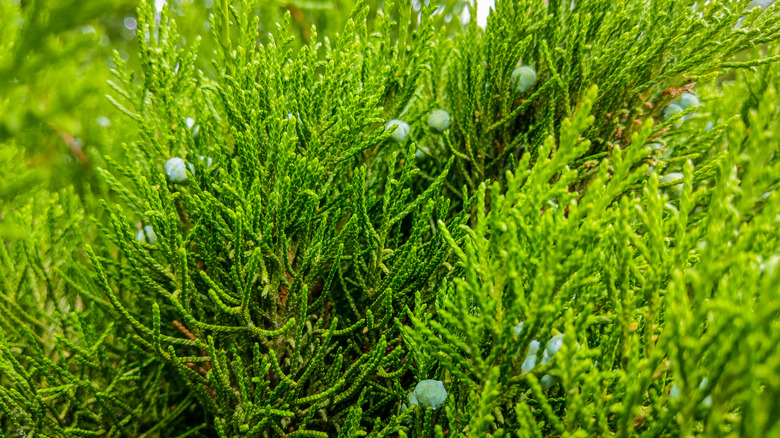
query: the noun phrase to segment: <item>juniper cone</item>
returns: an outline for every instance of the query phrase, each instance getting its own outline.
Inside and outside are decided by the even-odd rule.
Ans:
[[[187,172],[187,167],[185,164],[184,160],[178,157],[174,157],[165,162],[165,173],[170,181],[174,183],[182,183],[188,179]]]
[[[415,388],[414,393],[416,399],[420,405],[435,410],[443,405],[447,397],[447,392],[442,382],[437,380],[423,380],[418,383]]]
[[[428,123],[432,130],[439,133],[446,131],[450,126],[451,120],[449,115],[446,111],[439,109],[432,111],[429,117]]]
[[[157,236],[152,226],[147,225],[137,232],[136,236],[136,240],[153,245],[157,242]]]
[[[409,134],[410,130],[409,125],[401,120],[394,119],[389,121],[386,125],[385,129],[391,131],[390,138],[396,142],[403,142]]]
[[[530,343],[527,354],[521,366],[521,370],[523,373],[527,373],[533,370],[536,365],[537,359],[538,351],[540,347],[540,341],[534,340]]]
[[[523,373],[527,373],[531,372],[536,365],[537,360],[537,356],[538,355],[534,354],[533,355],[529,354],[525,358],[521,367],[521,370]]]
[[[667,120],[678,114],[682,113],[684,110],[680,105],[673,103],[666,107],[664,111],[664,120]]]
[[[677,105],[683,109],[687,109],[692,107],[696,107],[700,105],[698,98],[694,94],[690,93],[683,93],[677,101]]]
[[[563,345],[564,334],[559,334],[552,337],[547,343],[543,352],[543,357],[541,363],[543,365],[550,361],[554,355],[558,354],[557,353]]]
[[[780,437],[778,414],[780,239],[780,122],[780,7],[757,1],[601,0],[497,0],[483,24],[474,11],[486,2],[342,0],[338,1],[133,1],[89,0],[0,1],[0,437],[198,438],[757,437]]]
[[[413,392],[411,392],[407,395],[407,399],[410,405],[416,405],[419,403],[416,396],[416,394],[413,390]]]
[[[533,68],[529,66],[520,66],[512,72],[512,81],[515,85],[516,92],[523,93],[532,88],[536,82],[537,74]]]
[[[547,391],[560,382],[560,379],[557,377],[549,374],[545,374],[539,381],[541,388],[545,391]]]

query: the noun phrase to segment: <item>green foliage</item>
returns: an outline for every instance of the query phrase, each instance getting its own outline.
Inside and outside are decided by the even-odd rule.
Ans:
[[[485,29],[457,21],[464,2],[293,2],[217,1],[209,8],[177,1],[156,11],[153,0],[139,4],[133,56],[117,43],[109,82],[98,62],[80,70],[67,58],[90,49],[51,16],[72,13],[72,26],[87,26],[110,9],[2,1],[4,21],[29,17],[1,35],[0,75],[17,76],[46,64],[63,66],[62,82],[84,70],[93,86],[111,89],[101,104],[54,105],[21,128],[12,128],[27,106],[4,113],[0,152],[0,328],[0,436],[268,437],[387,436],[772,436],[779,433],[778,263],[780,96],[780,13],[774,8],[744,12],[748,2],[608,1],[498,1]],[[53,162],[37,166],[33,139],[75,107],[82,118],[110,117],[110,127],[83,130],[86,147],[71,150],[81,167],[74,181],[44,185]],[[0,85],[3,109],[20,93],[43,89],[53,79],[45,74],[24,85]],[[662,122],[664,108],[688,91],[701,102]],[[533,66],[538,76],[529,89],[519,92],[511,76],[520,65]],[[49,92],[59,102],[90,95],[55,85]],[[449,127],[428,126],[432,110],[445,109]],[[532,341],[540,345],[533,368],[521,369]],[[408,123],[409,136],[393,138],[391,119]],[[172,157],[184,160],[176,178],[165,165]],[[56,134],[72,146],[73,135]]]
[[[529,429],[555,435],[584,430],[588,436],[610,434],[703,433],[716,436],[731,431],[741,436],[772,436],[779,426],[769,418],[727,417],[726,412],[751,412],[777,398],[777,389],[760,369],[776,369],[780,360],[776,350],[777,306],[774,299],[778,279],[777,230],[778,212],[776,198],[760,199],[759,194],[777,183],[776,144],[767,149],[765,136],[777,130],[771,110],[753,113],[751,126],[771,128],[744,138],[738,125],[714,170],[715,179],[697,183],[691,160],[684,163],[682,197],[666,204],[655,174],[645,179],[647,166],[637,166],[650,151],[641,147],[653,128],[647,122],[625,152],[614,148],[610,162],[603,161],[595,179],[581,195],[566,189],[578,176],[565,164],[591,145],[576,138],[594,122],[587,116],[590,101],[586,99],[572,123],[562,123],[561,142],[551,158],[552,140],[541,147],[539,157],[548,157],[529,167],[527,158],[518,164],[516,174],[508,173],[505,192],[496,182],[489,190],[489,214],[478,214],[474,230],[469,230],[461,252],[457,240],[448,238],[460,259],[462,273],[439,291],[435,319],[425,323],[409,313],[413,323],[404,332],[427,351],[460,390],[450,404],[458,421],[454,430],[480,430],[479,437],[488,433],[488,424],[495,422],[494,434],[510,431],[524,436]],[[551,362],[522,374],[518,355],[526,351],[532,339],[549,340],[555,330],[564,334],[564,346]],[[669,400],[668,391],[672,381],[688,388],[681,400]],[[538,381],[548,373],[558,378],[561,385],[544,392]],[[486,211],[487,191],[483,184],[478,196],[477,211]],[[496,421],[491,412],[511,412],[514,407],[518,417]],[[468,399],[469,390],[481,394],[479,407]],[[638,180],[645,180],[640,190],[625,193]],[[714,404],[703,410],[701,401],[712,395]],[[519,320],[525,322],[519,335],[512,330]],[[704,389],[696,389],[703,377],[710,382]],[[448,233],[446,225],[440,222],[441,232]],[[752,165],[766,161],[766,168]]]

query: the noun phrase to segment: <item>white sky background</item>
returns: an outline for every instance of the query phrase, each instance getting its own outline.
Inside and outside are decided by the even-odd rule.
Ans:
[[[480,27],[485,28],[487,20],[487,17],[489,13],[490,9],[494,4],[494,0],[478,0],[477,20]]]
[[[494,4],[496,0],[477,0],[477,17],[478,25],[483,28],[486,26],[487,19],[490,9]],[[154,1],[158,14],[166,2],[166,0],[156,0]],[[468,18],[468,9],[466,9],[463,18]]]

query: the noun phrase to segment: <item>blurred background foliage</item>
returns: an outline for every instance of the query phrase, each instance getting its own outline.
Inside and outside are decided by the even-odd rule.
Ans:
[[[4,177],[0,179],[0,207],[35,187],[46,187],[55,192],[72,185],[78,193],[101,191],[93,170],[95,162],[118,146],[112,139],[128,139],[127,132],[135,131],[135,125],[107,102],[106,95],[111,93],[109,83],[114,51],[133,70],[138,70],[136,0],[0,0],[0,143],[0,168]],[[307,42],[314,26],[321,37],[332,38],[343,28],[356,0],[268,0],[258,4],[260,35],[265,38],[286,13],[292,17],[290,31],[294,46],[300,47]],[[212,24],[210,18],[217,0],[157,0],[154,5],[160,10],[166,2],[175,20],[182,45],[189,45],[201,35],[209,34]],[[463,26],[459,19],[469,7],[466,0],[441,1],[439,30],[452,33]],[[200,45],[195,68],[212,75],[216,42],[206,37]],[[371,0],[370,23],[380,5],[398,13],[398,7],[383,1]],[[7,221],[0,221],[0,235],[10,237],[19,235]],[[421,5],[415,0],[412,7],[419,12]],[[410,32],[420,23],[412,19]]]
[[[110,93],[109,81],[114,52],[134,70],[138,69],[136,30],[138,0],[0,0],[0,140],[0,207],[11,207],[14,199],[37,187],[45,187],[55,192],[71,185],[79,192],[101,190],[93,172],[95,162],[118,146],[112,139],[127,138],[126,132],[135,130],[134,124],[107,103],[106,95]],[[264,35],[289,12],[292,18],[291,35],[298,46],[305,44],[314,25],[321,36],[332,37],[342,27],[354,5],[354,0],[310,0],[296,1],[272,0],[263,3],[259,12],[260,35]],[[175,0],[167,2],[177,22],[183,45],[210,31],[210,16],[216,0]],[[196,69],[213,73],[212,61],[215,48],[207,38],[200,46]],[[451,19],[461,13],[465,3],[461,0],[443,2],[443,18],[453,26],[460,26],[460,21]],[[0,217],[0,236],[11,238],[21,236],[18,226]],[[157,0],[156,6],[161,9],[165,0]],[[374,0],[372,6],[383,3]]]

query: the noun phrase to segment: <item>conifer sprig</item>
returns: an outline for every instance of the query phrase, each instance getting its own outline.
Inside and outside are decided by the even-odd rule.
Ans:
[[[777,351],[778,217],[778,35],[778,7],[746,11],[747,2],[603,1],[497,1],[484,30],[476,25],[473,3],[285,2],[215,1],[206,32],[192,30],[191,16],[175,19],[182,5],[143,1],[138,10],[134,57],[114,56],[110,97],[112,136],[100,149],[87,147],[90,183],[56,191],[23,163],[26,136],[2,145],[0,163],[6,171],[0,193],[0,436],[201,436],[235,437],[707,435],[773,436],[780,426],[773,416],[780,391],[772,372],[780,363]],[[40,29],[49,30],[38,3],[26,10]],[[0,31],[0,47],[20,37]],[[465,7],[473,17],[463,26],[457,19]],[[10,59],[0,53],[0,76]],[[20,16],[20,5],[0,14]]]

